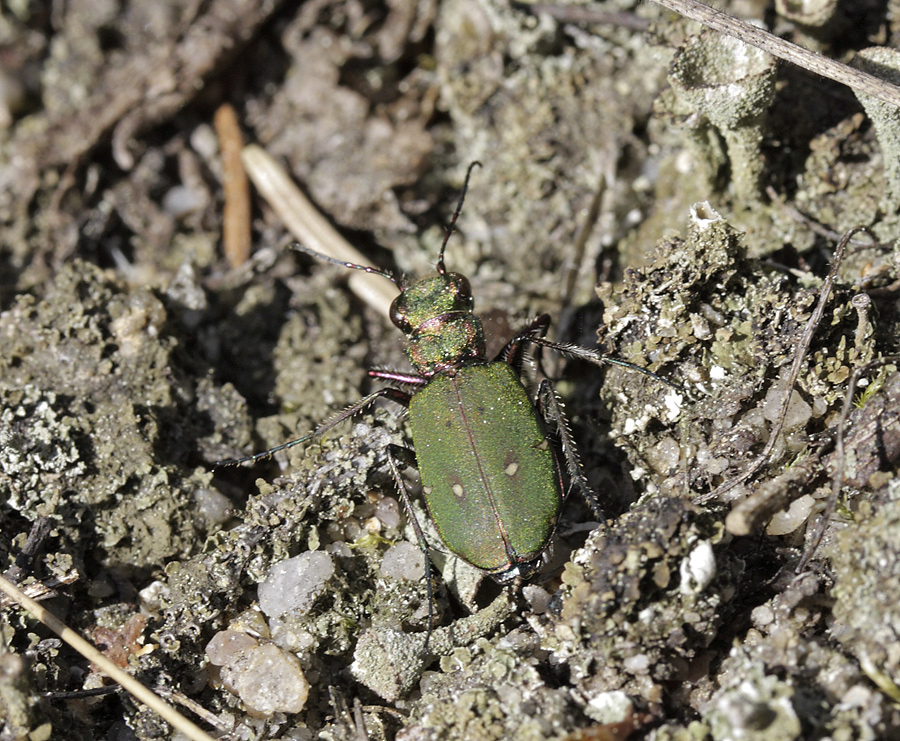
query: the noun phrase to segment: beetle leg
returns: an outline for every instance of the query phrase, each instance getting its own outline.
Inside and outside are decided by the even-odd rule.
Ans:
[[[654,379],[674,389],[679,392],[684,393],[683,388],[641,366],[603,354],[598,351],[567,343],[559,343],[549,340],[542,336],[536,335],[526,338],[530,343],[551,349],[565,356],[581,359],[596,365],[615,365],[636,371]]]
[[[566,356],[581,359],[596,365],[616,365],[636,371],[652,378],[682,393],[683,389],[676,384],[636,364],[615,358],[591,349],[567,343],[559,343],[545,338],[550,322],[549,315],[544,314],[534,320],[515,337],[507,343],[498,355],[496,359],[510,364],[520,375],[528,346],[545,347]]]
[[[571,482],[579,489],[584,499],[600,522],[605,522],[605,517],[600,506],[599,499],[586,479],[581,463],[578,456],[577,449],[562,402],[557,395],[550,381],[545,379],[540,384],[537,396],[537,405],[546,423],[552,422],[557,431]]]
[[[507,343],[497,356],[496,360],[508,363],[515,369],[517,373],[521,374],[526,349],[534,342],[535,338],[544,337],[549,328],[550,318],[546,313],[535,318],[528,326],[523,329],[511,340]]]
[[[255,462],[260,459],[268,457],[277,452],[292,447],[320,436],[345,420],[360,412],[379,398],[386,398],[408,408],[410,395],[389,387],[377,390],[318,425],[311,433],[257,454],[243,458],[223,460],[215,463],[212,468],[217,468]]]
[[[415,456],[411,449],[392,444],[388,448],[388,462],[398,490],[403,502],[425,560],[425,570],[426,592],[428,603],[428,628],[424,646],[424,650],[427,654],[430,638],[434,628],[434,601],[433,588],[431,580],[431,561],[429,556],[427,539],[412,507],[409,493],[400,471],[400,464],[410,467],[417,468]]]
[[[367,372],[370,377],[376,378],[407,386],[413,386],[417,387],[427,385],[428,379],[416,374],[403,373],[386,369],[372,369]]]

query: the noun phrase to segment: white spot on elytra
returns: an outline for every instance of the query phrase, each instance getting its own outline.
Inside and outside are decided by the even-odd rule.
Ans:
[[[517,473],[519,465],[515,462],[508,464],[504,470],[506,475],[512,477]]]
[[[461,498],[464,494],[464,490],[461,485],[457,483],[458,484],[453,484],[451,488],[455,496]]]

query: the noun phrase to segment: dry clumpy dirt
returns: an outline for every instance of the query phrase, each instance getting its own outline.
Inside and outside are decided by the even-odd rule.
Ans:
[[[218,738],[361,739],[878,739],[900,735],[900,378],[889,356],[900,348],[900,224],[891,122],[873,122],[850,89],[761,59],[746,77],[746,54],[653,5],[626,1],[543,9],[486,0],[148,2],[80,0],[7,4],[0,25],[0,570],[43,599],[46,606]],[[588,478],[605,503],[607,526],[586,531],[592,513],[573,495],[566,503],[547,572],[534,583],[503,591],[446,555],[419,509],[434,550],[436,631],[427,654],[428,602],[412,529],[397,502],[384,451],[406,437],[405,421],[389,407],[371,409],[319,439],[249,468],[212,469],[216,461],[257,452],[304,433],[369,390],[368,367],[405,367],[399,333],[347,291],[343,272],[284,249],[291,239],[265,200],[252,193],[252,262],[231,268],[222,255],[223,174],[214,114],[226,102],[235,109],[244,137],[272,154],[326,216],[373,264],[420,275],[431,271],[468,162],[481,161],[446,256],[449,269],[465,273],[499,346],[535,314],[550,313],[556,339],[600,348],[668,378],[681,392],[625,368],[543,360],[567,406]],[[0,627],[0,739],[169,738],[169,726],[123,693],[78,694],[109,682],[29,615],[4,601]],[[725,9],[836,59],[900,40],[898,3],[844,3],[814,20],[747,0]],[[238,689],[241,664],[214,666],[205,647],[226,628],[274,656],[308,684],[308,698],[265,707]],[[257,589],[275,564],[310,551],[327,551],[333,566],[306,609],[277,620],[259,611]],[[783,426],[776,426],[789,375],[841,232],[866,225],[850,246],[790,397]],[[884,357],[862,375],[844,432],[844,456],[834,445],[851,374]],[[708,497],[748,468],[771,440],[770,458],[748,482]],[[800,574],[796,568],[821,523],[825,537]],[[845,483],[832,514],[826,506],[837,471]],[[756,85],[739,113],[729,107],[744,85]]]

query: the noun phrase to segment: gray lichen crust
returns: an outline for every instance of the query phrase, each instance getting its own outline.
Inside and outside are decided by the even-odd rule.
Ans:
[[[41,301],[24,295],[0,319],[0,395],[3,399],[0,427],[4,447],[0,460],[0,490],[8,504],[26,518],[50,517],[62,523],[92,522],[82,533],[80,548],[102,547],[120,564],[148,566],[189,551],[196,534],[191,521],[178,514],[191,508],[192,489],[208,482],[211,476],[202,470],[192,473],[181,466],[163,463],[157,451],[183,449],[189,429],[175,424],[187,387],[169,376],[175,339],[166,335],[167,313],[161,301],[148,291],[127,292],[119,283],[88,264],[76,262],[62,270],[53,289]]]

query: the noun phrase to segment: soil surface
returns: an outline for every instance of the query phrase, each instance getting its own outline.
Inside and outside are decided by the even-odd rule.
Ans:
[[[0,570],[218,739],[874,739],[900,736],[900,377],[892,360],[900,341],[900,119],[841,87],[709,33],[651,4],[623,0],[575,6],[532,6],[485,0],[154,1],[9,2],[0,27]],[[373,367],[411,374],[400,330],[348,289],[351,272],[298,253],[275,207],[254,188],[242,190],[237,135],[266,151],[369,264],[411,277],[432,274],[470,162],[479,161],[446,253],[447,269],[468,276],[492,357],[538,314],[551,315],[550,340],[591,348],[649,371],[568,358],[546,349],[522,370],[529,390],[550,378],[567,412],[586,478],[606,518],[601,525],[563,463],[564,505],[542,569],[531,581],[504,586],[447,552],[424,506],[414,469],[401,470],[413,507],[406,511],[390,468],[389,445],[411,446],[403,408],[381,401],[313,439],[246,466],[214,466],[295,439],[384,384],[366,375]],[[124,693],[26,613],[4,601],[0,622],[0,739],[169,738],[169,726]],[[900,9],[895,2],[824,3],[820,15],[801,17],[798,3],[734,1],[727,11],[844,62],[865,48],[900,44]],[[859,226],[828,292],[821,296],[842,233]],[[514,439],[486,446],[483,456],[515,456],[526,442]],[[422,525],[432,568],[429,589],[415,523]],[[807,327],[820,299],[827,300],[820,323]],[[548,423],[552,446],[569,439]]]

